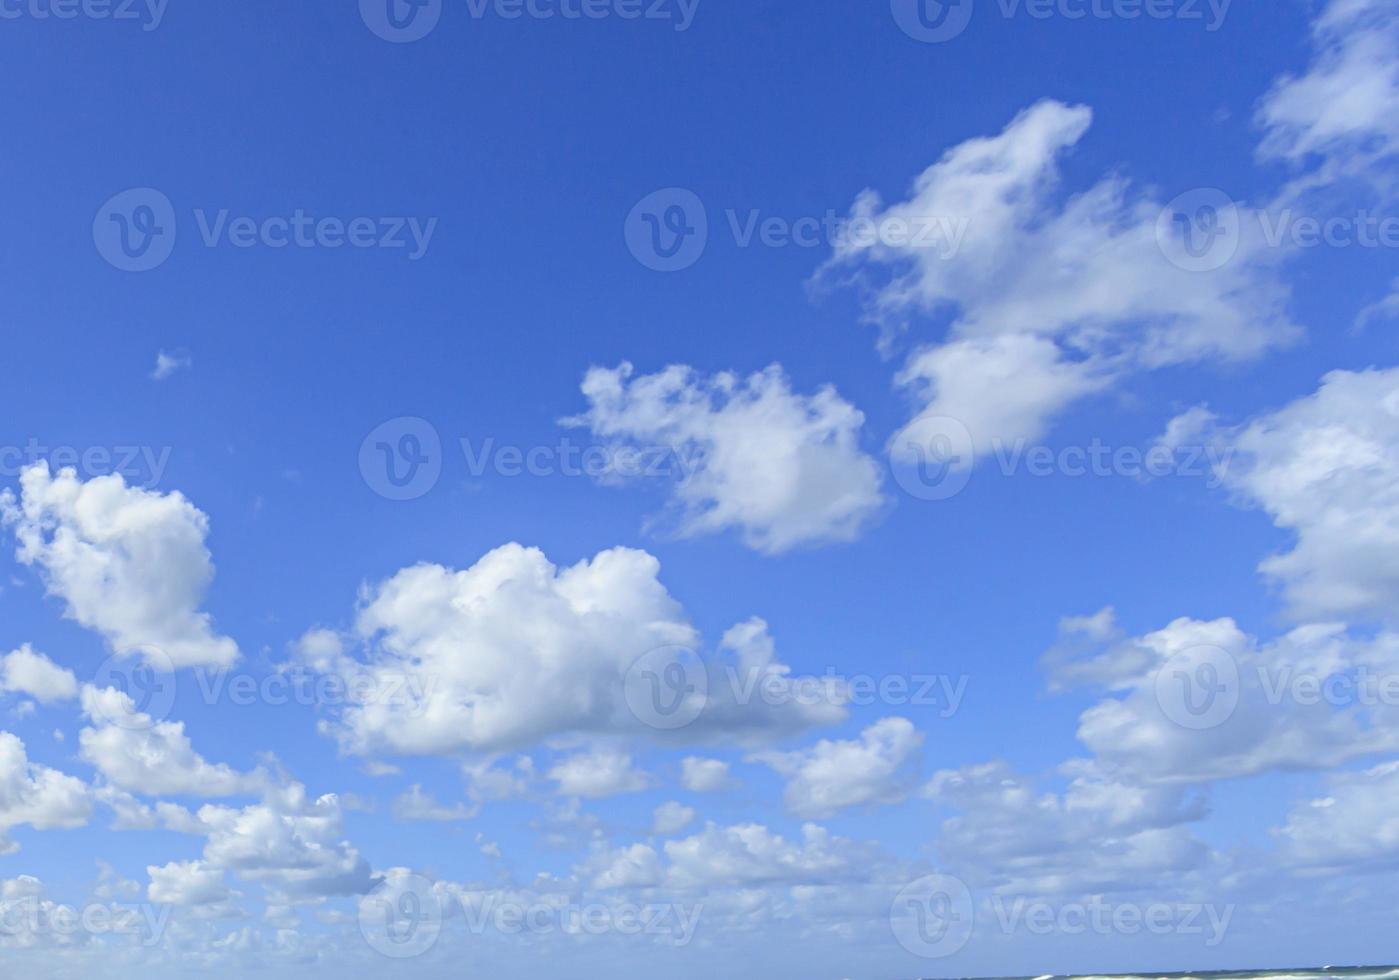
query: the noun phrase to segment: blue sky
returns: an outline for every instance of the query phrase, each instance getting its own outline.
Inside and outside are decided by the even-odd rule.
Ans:
[[[442,0],[389,28],[387,2],[99,7],[0,0],[9,153],[0,154],[8,382],[0,391],[0,874],[5,947],[54,977],[116,971],[445,976],[473,967],[522,975],[1008,975],[1391,961],[1398,745],[1397,539],[1399,8],[1393,1],[971,4],[956,36],[920,41],[913,3],[614,3],[505,6]],[[57,928],[57,907],[132,909],[146,931]],[[673,728],[646,713],[648,685],[680,679],[695,717]],[[472,921],[481,906],[541,913],[535,929]],[[629,934],[621,910],[667,910],[675,926]],[[405,475],[423,447],[421,483],[395,492],[384,462]],[[1207,688],[1222,676],[1223,717],[1197,718]],[[1128,911],[1110,928],[1074,927],[1097,906]],[[591,910],[603,925],[568,934],[569,910]],[[1158,933],[1121,924],[1152,910],[1166,917]],[[351,681],[370,684],[365,704],[333,697]],[[1006,909],[1048,916],[1041,930]]]

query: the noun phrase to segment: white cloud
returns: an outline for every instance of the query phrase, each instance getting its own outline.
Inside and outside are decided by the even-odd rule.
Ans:
[[[177,372],[192,367],[192,357],[188,352],[183,350],[171,352],[160,350],[157,355],[155,366],[150,376],[152,380],[161,381],[168,378]]]
[[[365,893],[371,884],[368,865],[355,848],[341,838],[343,831],[342,808],[336,795],[325,795],[310,802],[302,785],[295,784],[269,791],[262,803],[239,809],[207,804],[196,813],[201,829],[208,839],[202,856],[206,866],[232,871],[241,878],[276,888],[297,899]]]
[[[336,733],[350,751],[416,755],[512,749],[564,732],[605,731],[623,721],[623,676],[634,661],[649,651],[669,644],[689,644],[695,636],[680,607],[658,580],[659,562],[643,552],[615,548],[565,570],[554,567],[540,551],[512,544],[495,550],[464,572],[427,564],[403,570],[364,593],[355,632],[367,649],[368,665],[318,652],[320,668],[389,679],[419,678],[418,693],[404,689],[405,700],[373,699],[346,709]]]
[[[1104,766],[1133,780],[1158,783],[1182,783],[1243,777],[1271,770],[1324,769],[1372,754],[1399,749],[1399,711],[1363,694],[1358,677],[1393,677],[1399,665],[1399,637],[1384,634],[1372,640],[1357,640],[1338,625],[1305,625],[1266,645],[1243,633],[1231,619],[1205,622],[1184,618],[1140,638],[1124,639],[1115,634],[1081,646],[1078,659],[1050,661],[1058,687],[1092,684],[1116,693],[1081,713],[1078,736]],[[1217,687],[1221,710],[1197,728],[1183,723],[1178,706],[1188,696],[1203,706],[1210,695],[1203,687],[1204,680]]]
[[[923,738],[906,718],[885,718],[865,729],[857,741],[822,740],[809,748],[793,752],[769,752],[756,754],[751,760],[767,764],[787,778],[784,801],[788,809],[799,817],[827,818],[849,808],[901,803],[907,798],[917,776],[916,765]]]
[[[462,766],[467,785],[467,794],[475,801],[501,801],[522,797],[535,777],[533,760],[528,756],[519,756],[516,761],[513,770],[495,766],[492,761],[467,763]]]
[[[149,900],[156,903],[184,906],[199,906],[216,905],[227,901],[232,895],[224,880],[224,871],[209,867],[204,862],[196,860],[182,863],[172,862],[162,867],[148,866],[147,870],[150,880],[148,891]]]
[[[664,888],[681,892],[749,889],[756,900],[762,894],[756,890],[771,886],[792,887],[863,881],[884,861],[872,847],[833,835],[815,824],[803,824],[800,840],[789,840],[757,822],[725,827],[709,822],[703,830],[685,839],[666,841],[659,850],[647,843],[597,850],[579,870],[598,888]]]
[[[1189,835],[1182,825],[1205,816],[1204,800],[1182,787],[1146,787],[1110,778],[1092,763],[1074,762],[1062,767],[1071,782],[1062,794],[1037,791],[1032,783],[1000,761],[937,773],[927,787],[929,798],[962,814],[943,821],[937,847],[946,860],[970,881],[1030,895],[1139,889],[1145,880],[1163,892],[1171,876],[1201,869],[1211,861],[1210,849]]]
[[[1399,5],[1392,0],[1332,0],[1312,27],[1316,58],[1306,73],[1281,78],[1259,107],[1259,121],[1267,130],[1259,152],[1266,158],[1283,158],[1301,165],[1320,161],[1320,166],[1300,182],[1297,190],[1358,174],[1384,183],[1387,190],[1393,190],[1393,173],[1386,175],[1375,165],[1399,155]]]
[[[1363,308],[1356,318],[1355,327],[1356,331],[1362,331],[1378,323],[1393,321],[1399,321],[1399,280],[1395,280],[1389,294],[1380,300]]]
[[[1330,777],[1327,796],[1308,801],[1292,810],[1285,825],[1275,831],[1284,858],[1288,863],[1313,872],[1392,873],[1399,865],[1399,809],[1394,805],[1399,796],[1399,762],[1389,762],[1363,772],[1339,774]]]
[[[17,826],[27,825],[39,830],[76,828],[86,824],[92,815],[92,801],[88,786],[80,780],[50,768],[29,762],[24,742],[10,732],[0,732],[0,854],[12,853],[19,847],[8,838],[8,831]]]
[[[354,690],[365,686],[384,695],[359,699],[327,726],[346,750],[360,754],[471,755],[521,749],[567,735],[637,735],[653,738],[762,738],[844,719],[840,703],[808,706],[791,699],[775,705],[734,695],[715,667],[703,713],[681,732],[669,736],[648,725],[627,699],[628,672],[640,658],[655,651],[694,645],[697,636],[680,605],[659,581],[659,561],[645,552],[618,547],[561,570],[540,551],[512,544],[493,550],[465,572],[428,564],[402,570],[378,586],[365,588],[354,634],[365,652],[362,660],[353,659],[323,631],[310,632],[299,653],[312,669],[340,673]],[[744,662],[779,686],[791,682],[764,635]],[[759,620],[726,637],[726,646],[762,629]]]
[[[729,764],[720,760],[696,757],[688,757],[682,760],[682,770],[681,781],[683,786],[690,791],[700,793],[720,792],[732,788],[736,781],[731,777]]]
[[[694,820],[697,812],[692,808],[671,800],[656,808],[653,815],[653,833],[662,836],[671,836],[687,828]]]
[[[681,536],[694,536],[736,528],[747,545],[765,554],[778,554],[803,545],[854,540],[882,505],[881,468],[858,444],[864,416],[828,386],[807,397],[793,392],[782,369],[775,365],[745,379],[726,372],[705,380],[688,367],[672,366],[656,374],[634,377],[631,364],[612,369],[592,368],[581,385],[590,405],[587,412],[565,423],[587,427],[614,452],[637,449],[661,451],[685,471],[673,486],[671,499]]]
[[[591,887],[601,890],[627,888],[646,888],[659,885],[664,877],[663,863],[659,854],[650,846],[642,843],[594,855],[587,870],[591,873]]]
[[[133,920],[131,903],[110,901],[113,886],[104,870],[102,881],[94,891],[94,900],[77,906],[52,900],[43,881],[28,874],[0,881],[0,950],[4,951],[7,974],[40,977],[117,977],[132,969],[133,956],[123,943],[102,940],[101,933],[126,934],[117,938],[133,943],[159,939],[154,915],[141,915]],[[83,927],[83,923],[93,923],[93,928]]]
[[[1113,176],[1061,204],[1056,200],[1060,156],[1083,139],[1093,117],[1090,109],[1046,100],[1023,112],[997,137],[972,139],[952,149],[917,179],[908,200],[886,207],[872,190],[859,196],[851,218],[878,227],[923,227],[938,221],[966,228],[955,251],[892,236],[846,236],[820,275],[826,281],[851,273],[869,292],[868,318],[882,328],[886,347],[915,315],[952,318],[945,341],[915,351],[897,380],[917,396],[919,414],[890,443],[896,458],[914,459],[912,448],[939,416],[955,417],[969,429],[976,449],[984,454],[996,440],[1036,439],[1068,405],[1138,372],[1172,365],[1253,358],[1298,336],[1285,308],[1288,294],[1273,270],[1281,251],[1267,248],[1257,222],[1241,222],[1239,247],[1232,261],[1212,273],[1189,272],[1168,261],[1156,236],[1163,203],[1133,193],[1127,182]]]
[[[634,768],[630,756],[617,751],[598,749],[589,752],[577,754],[564,759],[547,773],[548,778],[557,782],[559,794],[593,799],[643,791],[651,785],[650,777],[644,772]]]
[[[34,651],[30,645],[26,644],[19,649],[0,658],[0,691],[27,695],[46,705],[75,698],[78,691],[76,677],[72,672],[57,665],[41,653]]]
[[[260,792],[267,779],[262,772],[240,773],[223,764],[211,764],[195,752],[181,722],[157,722],[137,710],[130,697],[121,691],[85,685],[82,691],[83,712],[97,727],[86,727],[79,732],[80,755],[117,788],[148,796],[185,795],[212,797]]]
[[[1399,619],[1399,368],[1359,372],[1339,371],[1326,375],[1318,392],[1215,438],[1234,451],[1234,459],[1217,475],[1246,502],[1263,508],[1278,525],[1297,536],[1294,549],[1266,560],[1260,570],[1281,586],[1295,618],[1346,617],[1387,620]]]
[[[870,869],[874,852],[868,847],[834,835],[814,824],[804,824],[800,841],[790,841],[755,822],[723,828],[709,822],[703,831],[687,839],[666,841],[663,850],[670,863],[666,875],[666,885],[677,888],[721,888],[781,884],[828,883],[861,879]]]
[[[44,462],[26,468],[21,475],[22,496],[18,501],[9,490],[0,496],[0,517],[17,531],[19,561],[41,567],[48,591],[67,602],[67,616],[103,635],[119,653],[138,651],[143,645],[160,649],[175,666],[230,666],[240,655],[233,640],[213,633],[210,616],[198,609],[214,573],[206,543],[208,518],[177,492],[162,494],[127,486],[120,475],[97,477],[83,484],[71,468],[52,476]]]
[[[1051,418],[1082,397],[1107,387],[1113,376],[1104,364],[1070,358],[1054,340],[1024,332],[1007,335],[961,339],[923,348],[912,354],[895,381],[913,393],[924,409],[891,440],[890,451],[899,462],[919,462],[918,450],[944,434],[945,418],[953,418],[966,427],[976,452],[986,455],[998,441],[1034,440],[1043,436]],[[971,467],[972,457],[960,461],[948,460],[955,467]]]
[[[477,815],[478,809],[461,803],[449,806],[438,801],[430,794],[422,790],[421,785],[415,784],[393,801],[392,814],[398,820],[409,821],[450,822],[470,820]]]
[[[178,833],[198,835],[202,833],[203,828],[194,814],[183,806],[163,801],[156,802],[153,806],[148,806],[129,793],[109,784],[94,788],[94,799],[113,810],[114,817],[111,830],[145,830],[164,829]]]

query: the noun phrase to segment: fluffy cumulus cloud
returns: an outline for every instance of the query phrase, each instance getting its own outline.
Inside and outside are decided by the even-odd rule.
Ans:
[[[547,773],[548,778],[557,782],[560,795],[595,799],[643,791],[651,785],[651,779],[646,773],[634,767],[631,756],[615,750],[602,749],[573,755],[562,760]]]
[[[1070,621],[1069,633],[1090,627],[1099,631],[1090,642],[1070,637],[1064,645],[1076,649],[1073,660],[1052,659],[1051,667],[1061,687],[1085,685],[1113,692],[1081,714],[1078,736],[1103,765],[1152,783],[1182,783],[1244,777],[1271,770],[1323,769],[1399,747],[1399,714],[1386,687],[1399,669],[1399,637],[1356,638],[1337,625],[1307,625],[1265,644],[1246,634],[1231,620],[1202,621],[1184,618],[1139,638],[1123,638],[1097,620]]]
[[[1079,761],[1062,767],[1069,786],[1061,793],[1038,789],[1034,782],[1000,761],[936,773],[925,792],[939,806],[958,811],[942,823],[937,847],[949,865],[975,885],[1033,894],[1092,893],[1137,889],[1145,881],[1164,891],[1172,877],[1203,869],[1213,860],[1209,848],[1193,837],[1184,825],[1205,815],[1203,799],[1179,787],[1146,787],[1112,778],[1092,763]]]
[[[262,802],[241,809],[211,805],[202,806],[197,813],[197,831],[207,838],[203,854],[204,867],[231,872],[243,880],[258,882],[291,900],[306,901],[328,896],[362,894],[371,886],[369,865],[354,847],[343,839],[343,809],[339,798],[332,794],[309,800],[304,786],[295,783],[268,791]]]
[[[778,884],[820,884],[862,879],[876,862],[873,847],[837,836],[816,824],[804,824],[799,839],[791,840],[760,824],[752,823],[723,827],[709,822],[703,831],[682,840],[667,841],[662,848],[667,861],[665,884],[678,889],[747,887]]]
[[[653,833],[662,836],[670,836],[686,829],[694,820],[697,812],[692,808],[674,801],[670,801],[659,806],[653,814]]]
[[[10,732],[0,732],[0,854],[11,853],[19,848],[7,835],[14,828],[25,824],[37,830],[77,828],[86,824],[92,815],[92,798],[88,786],[79,779],[30,761],[23,741]]]
[[[660,562],[645,552],[618,547],[564,569],[551,564],[541,551],[513,544],[495,550],[464,571],[428,564],[407,568],[366,591],[351,637],[316,630],[303,639],[298,653],[311,669],[343,675],[351,690],[367,691],[326,727],[347,750],[363,754],[433,755],[490,753],[525,748],[566,735],[664,736],[628,696],[628,683],[641,659],[696,644],[697,637],[682,608],[659,581]],[[793,698],[742,697],[716,660],[699,716],[676,737],[762,737],[844,719],[844,708],[835,694],[830,703],[804,704]],[[776,658],[760,620],[726,635],[725,646],[754,680],[781,686],[795,682]],[[347,639],[363,648],[358,659],[345,649]]]
[[[151,902],[183,906],[205,906],[223,903],[231,897],[231,891],[226,883],[223,871],[196,860],[185,862],[172,862],[162,867],[149,866],[147,870],[150,880],[148,895]]]
[[[57,665],[41,653],[35,651],[27,644],[0,658],[0,691],[28,696],[45,705],[73,699],[77,696],[78,688],[75,675],[70,671]]]
[[[729,764],[721,760],[697,757],[687,757],[682,760],[681,781],[683,786],[692,792],[703,793],[717,792],[732,788],[736,781],[731,777]]]
[[[578,871],[589,877],[595,888],[663,888],[679,892],[731,889],[760,889],[773,886],[814,886],[865,881],[875,869],[887,865],[889,861],[871,845],[840,837],[815,824],[804,824],[799,839],[790,839],[757,822],[723,827],[712,822],[690,837],[667,841],[658,848],[645,844],[597,849]]]
[[[1259,107],[1259,120],[1266,130],[1260,153],[1267,158],[1282,158],[1310,168],[1300,185],[1307,187],[1355,175],[1382,182],[1389,193],[1395,190],[1394,173],[1380,164],[1393,164],[1399,152],[1399,4],[1393,0],[1331,0],[1312,27],[1317,56],[1307,71],[1281,78]]]
[[[152,796],[189,794],[195,796],[216,797],[258,792],[266,782],[263,772],[239,773],[227,765],[210,763],[194,750],[181,722],[157,721],[138,711],[128,695],[115,689],[85,685],[82,692],[83,711],[94,726],[82,728],[79,737],[82,758],[96,768],[114,787],[133,793]]]
[[[1233,450],[1231,462],[1217,474],[1245,503],[1259,507],[1297,538],[1293,549],[1265,560],[1261,571],[1281,586],[1295,618],[1337,617],[1388,620],[1399,618],[1399,368],[1356,372],[1338,371],[1327,375],[1316,393],[1234,429],[1217,430],[1206,436]],[[1196,416],[1202,429],[1210,429],[1208,418]]]
[[[1327,795],[1303,802],[1290,813],[1285,824],[1275,831],[1283,859],[1290,864],[1313,873],[1357,872],[1362,873],[1392,873],[1399,865],[1399,811],[1394,804],[1399,795],[1399,762],[1392,761],[1366,771],[1336,775],[1330,778]]]
[[[134,883],[118,878],[102,861],[103,871],[87,902],[75,904],[56,900],[45,883],[32,874],[0,880],[0,948],[6,960],[7,975],[81,977],[97,976],[112,977],[143,971],[143,956],[159,938],[168,920],[167,910],[135,908],[127,899],[134,897]],[[93,928],[83,928],[85,922],[93,924]]]
[[[625,453],[662,454],[678,469],[671,494],[680,535],[691,536],[737,529],[748,546],[774,555],[802,545],[853,540],[882,506],[882,469],[859,445],[864,416],[828,385],[810,396],[794,392],[780,366],[744,378],[725,372],[706,379],[688,367],[672,366],[654,375],[634,376],[630,363],[614,369],[593,368],[581,386],[589,404],[586,412],[566,423],[589,428],[619,462]]]
[[[1276,277],[1278,250],[1267,248],[1257,222],[1242,222],[1238,251],[1230,262],[1212,272],[1189,271],[1168,260],[1157,236],[1163,206],[1113,176],[1063,201],[1058,191],[1060,157],[1082,140],[1093,118],[1090,109],[1047,100],[1020,114],[999,136],[974,139],[953,148],[918,178],[908,199],[888,206],[871,190],[856,200],[851,220],[873,228],[925,228],[949,223],[964,230],[954,250],[924,236],[850,235],[840,241],[820,277],[824,283],[848,277],[861,283],[868,296],[868,315],[891,343],[915,315],[949,320],[946,339],[913,352],[897,380],[916,397],[919,413],[890,444],[896,458],[916,459],[917,448],[945,432],[942,417],[955,418],[970,431],[975,449],[985,452],[997,440],[1036,439],[1067,406],[1138,371],[1195,362],[1245,360],[1292,340],[1298,332],[1286,313],[1287,292]]]
[[[753,761],[764,762],[787,778],[784,803],[793,814],[808,818],[827,818],[849,808],[899,803],[907,798],[917,777],[915,765],[922,737],[906,718],[886,718],[865,729],[859,739],[850,741],[822,740],[809,748],[797,751],[758,753]]]
[[[418,784],[415,784],[393,801],[392,812],[396,820],[407,821],[450,822],[470,820],[477,814],[479,808],[462,803],[448,804],[440,802]]]
[[[49,592],[65,601],[69,618],[103,635],[116,651],[137,653],[144,647],[156,647],[176,666],[228,666],[239,657],[235,642],[214,632],[210,616],[199,609],[215,571],[206,544],[208,518],[177,492],[162,494],[128,486],[119,474],[81,481],[72,469],[53,475],[45,462],[24,469],[18,498],[9,490],[0,496],[0,517],[16,531],[19,561],[39,568]]]

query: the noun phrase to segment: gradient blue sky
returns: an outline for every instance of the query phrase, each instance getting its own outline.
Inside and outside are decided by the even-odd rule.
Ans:
[[[1313,798],[1387,800],[1394,706],[1302,724],[1269,707],[1305,745],[1274,753],[1262,737],[1206,775],[1191,731],[1114,756],[1079,737],[1083,712],[1149,688],[1133,641],[1180,620],[1229,620],[1264,647],[1300,624],[1342,623],[1339,674],[1386,659],[1399,582],[1378,550],[1394,531],[1392,410],[1370,394],[1398,391],[1393,317],[1356,318],[1393,291],[1396,250],[1338,246],[1253,253],[1246,284],[1280,288],[1295,336],[1230,360],[1212,346],[1236,321],[1207,314],[1189,354],[1152,360],[1140,338],[1171,317],[1172,276],[1129,316],[1076,315],[1059,336],[1072,364],[1106,364],[1096,385],[1006,436],[1049,446],[1154,446],[1173,418],[1204,404],[1218,417],[1204,438],[1251,460],[1244,477],[1004,476],[985,455],[953,500],[925,501],[900,490],[886,450],[919,412],[977,419],[993,412],[897,385],[909,357],[995,320],[973,270],[958,272],[936,302],[899,311],[909,327],[881,351],[868,305],[896,270],[934,278],[912,253],[844,258],[865,289],[817,279],[833,248],[737,246],[724,212],[794,220],[848,212],[863,190],[903,203],[918,175],[966,141],[995,137],[1043,102],[1092,108],[1092,125],[1050,157],[1055,179],[1019,188],[1040,210],[985,247],[1027,309],[1051,307],[1020,251],[1051,267],[1124,242],[1088,239],[1201,187],[1222,189],[1245,215],[1289,206],[1318,216],[1395,215],[1396,6],[1389,0],[1235,2],[1215,32],[1199,20],[1006,16],[985,0],[960,38],[923,44],[901,31],[888,3],[701,0],[693,22],[472,17],[467,0],[446,0],[438,28],[416,43],[390,44],[368,29],[354,2],[198,4],[172,0],[155,30],[130,21],[49,18],[1,0],[0,51],[9,69],[0,178],[6,382],[0,389],[0,446],[169,448],[155,494],[181,494],[205,516],[214,580],[196,603],[242,651],[238,670],[266,677],[313,627],[347,632],[377,585],[421,561],[463,570],[510,541],[539,549],[561,568],[617,547],[645,550],[710,653],[731,625],[761,616],[792,673],[966,678],[965,700],[950,718],[931,706],[853,705],[842,719],[726,744],[720,731],[668,744],[631,733],[552,732],[512,749],[356,753],[317,724],[343,720],[328,706],[207,703],[187,669],[170,713],[203,759],[265,780],[222,798],[126,789],[145,806],[257,808],[292,783],[341,798],[333,843],[350,842],[379,881],[394,868],[470,889],[523,889],[548,874],[554,890],[706,905],[693,943],[683,947],[552,936],[479,942],[449,924],[437,948],[413,960],[384,960],[360,936],[354,890],[286,896],[282,868],[256,873],[207,852],[208,835],[113,827],[113,764],[80,746],[96,720],[77,695],[28,708],[24,690],[3,694],[4,728],[22,740],[29,765],[72,775],[93,799],[79,826],[39,829],[15,815],[0,880],[34,876],[54,902],[90,903],[105,861],[119,900],[175,908],[161,942],[116,958],[164,977],[191,971],[455,977],[465,964],[523,975],[781,975],[827,977],[1064,973],[1390,961],[1399,897],[1376,870],[1399,860],[1392,836],[1306,823]],[[588,412],[584,374],[625,362],[641,377],[685,364],[687,389],[714,398],[713,376],[782,366],[781,398],[807,399],[828,385],[864,416],[835,466],[872,461],[879,476],[857,530],[764,551],[736,527],[678,534],[663,482],[468,473],[458,439],[531,447],[607,438],[559,421]],[[122,643],[77,616],[50,563],[20,559],[25,495],[13,466],[0,479],[14,493],[0,554],[0,653],[29,644],[86,686]],[[787,869],[693,886],[669,873],[611,893],[595,877],[614,851],[695,838],[753,824],[799,850],[805,823],[826,828],[851,866]],[[1225,941],[1209,947],[1197,936],[1000,934],[985,904],[998,894],[1063,906],[1096,895],[1115,902],[1238,906]],[[437,222],[423,258],[398,250],[203,246],[194,211],[242,216],[409,216]],[[872,724],[897,715],[922,739],[881,783],[820,814],[783,799],[787,774],[757,755],[857,743]],[[955,956],[923,958],[901,945],[888,910],[903,886],[935,871],[967,881],[984,927]],[[1278,79],[1325,71],[1362,39],[1370,66],[1344,130],[1295,152],[1267,152],[1268,133],[1331,127],[1335,118],[1266,120]],[[648,270],[628,249],[624,224],[636,202],[661,188],[689,188],[708,210],[710,241],[698,263],[675,274]],[[156,188],[173,203],[179,231],[170,260],[145,273],[117,270],[93,244],[94,214],[127,188]],[[380,497],[361,474],[360,444],[381,422],[425,418],[445,442],[437,486],[407,503]],[[1056,692],[1042,655],[1059,641],[1061,620],[1112,606],[1117,632],[1099,640],[1112,682]],[[446,807],[471,802],[463,764],[534,759],[526,787],[462,820],[408,820],[393,804],[415,784]],[[572,803],[546,773],[566,755],[625,751],[650,786]],[[997,759],[1046,805],[1025,811],[929,787]],[[216,901],[160,902],[149,868],[198,861],[234,890]],[[1125,182],[1121,209],[1060,236],[1043,230],[1072,201],[1109,177]],[[1317,448],[1271,416],[1295,403],[1321,445],[1377,445],[1381,462],[1297,458]],[[1070,804],[1070,759],[1093,759],[1117,804]],[[681,758],[729,761],[736,784],[707,794],[680,785]],[[1347,372],[1380,422],[1314,399],[1328,372]],[[1299,536],[1340,557],[1278,578],[1259,563],[1296,547]],[[79,971],[106,937],[56,953],[37,938],[55,977]],[[967,385],[992,406],[1034,385],[1014,375]],[[1324,579],[1342,568],[1365,580],[1371,600],[1338,602]],[[670,800],[694,809],[692,827],[658,834],[652,812]],[[1222,301],[1263,322],[1249,289],[1228,288]],[[1314,496],[1291,496],[1285,471],[1309,473]],[[1208,803],[1175,819],[1163,793]],[[1329,512],[1372,504],[1363,528]],[[847,758],[819,778],[856,781]],[[742,441],[725,416],[703,431]],[[1316,854],[1319,839],[1347,840],[1341,854]],[[1070,277],[1086,294],[1120,285]],[[159,351],[180,362],[154,379]]]

